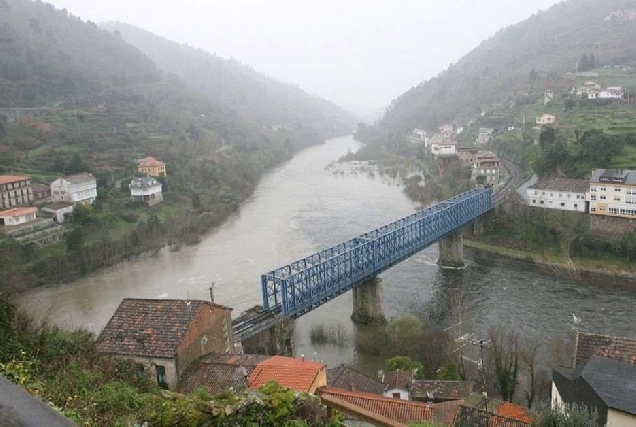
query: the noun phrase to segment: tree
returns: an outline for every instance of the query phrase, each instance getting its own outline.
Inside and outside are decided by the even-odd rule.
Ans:
[[[565,407],[555,409],[547,408],[539,412],[532,424],[533,427],[597,427],[598,414],[594,411],[589,411],[586,407],[575,405],[566,405]]]
[[[389,340],[388,346],[394,354],[407,356],[411,358],[416,357],[423,330],[423,326],[420,320],[412,314],[408,314],[392,319],[387,326],[387,333]]]
[[[438,374],[436,379],[440,381],[460,381],[463,379],[458,367],[455,365],[448,365],[439,369]]]
[[[423,367],[421,363],[414,361],[410,358],[405,356],[396,356],[385,361],[385,366],[387,371],[396,371],[398,370],[408,372],[412,372],[417,378],[421,377],[423,371]]]
[[[70,252],[76,252],[80,250],[83,246],[85,242],[85,233],[81,227],[76,227],[67,235],[66,242],[67,250]]]
[[[532,83],[536,81],[538,77],[538,74],[534,67],[533,67],[529,73],[529,81]]]
[[[571,111],[575,107],[576,103],[572,98],[568,98],[565,102],[565,108],[567,111]]]
[[[74,207],[71,217],[71,223],[79,225],[86,225],[94,219],[94,210],[92,205],[87,205],[79,204]]]
[[[510,402],[514,397],[516,390],[519,371],[519,359],[518,336],[501,328],[497,328],[490,331],[489,336],[491,344],[489,363],[494,375],[496,385],[504,401]]]

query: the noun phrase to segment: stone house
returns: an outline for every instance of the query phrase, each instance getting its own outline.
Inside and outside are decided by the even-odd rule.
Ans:
[[[383,374],[381,380],[387,387],[383,394],[386,397],[404,400],[410,400],[410,392],[413,376],[411,372],[398,370],[396,371],[390,371]]]
[[[148,373],[161,387],[174,389],[183,374],[193,361],[204,355],[215,352],[220,353],[230,353],[234,347],[231,318],[231,309],[211,302],[196,300],[127,299],[123,300],[97,339],[96,348],[99,353],[118,358],[130,359],[136,363],[139,372]]]
[[[75,204],[92,204],[97,196],[97,182],[93,175],[89,173],[83,173],[65,177],[61,177],[51,183],[51,198],[53,202],[69,202]]]

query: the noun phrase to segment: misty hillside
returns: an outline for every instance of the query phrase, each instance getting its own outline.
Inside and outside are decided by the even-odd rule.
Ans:
[[[208,52],[171,41],[139,28],[124,23],[100,23],[101,27],[120,34],[128,42],[138,48],[154,61],[161,69],[176,75],[219,102],[246,116],[253,117],[265,126],[280,125],[287,125],[295,123],[314,124],[332,121],[337,125],[343,125],[342,119],[350,120],[354,118],[332,103],[306,93],[295,86],[277,81],[233,60],[225,59]]]
[[[570,0],[562,2],[519,23],[498,31],[494,36],[480,43],[477,47],[437,76],[413,88],[397,98],[381,122],[382,126],[397,130],[407,130],[416,127],[432,128],[454,120],[464,120],[477,117],[484,108],[514,100],[519,92],[537,92],[548,88],[565,87],[569,83],[562,77],[567,71],[574,72],[578,61],[584,55],[594,55],[598,65],[632,65],[636,63],[636,21],[617,16],[611,17],[612,12],[636,9],[636,0]],[[534,79],[530,77],[533,69],[536,73]]]

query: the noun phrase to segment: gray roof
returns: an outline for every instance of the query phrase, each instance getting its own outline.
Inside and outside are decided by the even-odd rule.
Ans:
[[[539,181],[535,184],[527,188],[530,189],[547,190],[568,192],[577,193],[585,193],[589,188],[589,182],[585,180],[565,178],[546,178]]]
[[[471,381],[446,381],[424,380],[413,380],[411,386],[411,397],[427,398],[429,393],[433,396],[434,399],[453,400],[465,399],[470,396],[473,390],[474,383]]]
[[[73,206],[74,206],[73,203],[69,202],[60,201],[58,202],[54,202],[46,204],[42,209],[45,210],[50,209],[48,210],[53,210],[55,211]]]
[[[576,370],[570,375],[570,379],[583,378],[603,401],[609,407],[624,412],[636,415],[636,374],[636,364],[594,356],[589,360],[585,366]]]
[[[382,395],[387,388],[387,385],[376,379],[347,366],[340,366],[335,368],[327,370],[327,385],[343,389]]]
[[[95,181],[95,177],[92,174],[88,173],[79,173],[81,174],[77,174],[63,177],[64,179],[73,184],[77,184],[86,182],[91,181]]]
[[[153,187],[158,185],[159,186],[163,186],[160,182],[153,178],[149,177],[137,177],[132,180],[130,184],[130,188],[143,189],[145,189]]]
[[[618,169],[597,169],[594,170],[591,178],[591,182],[598,183],[611,183],[614,178],[622,180],[616,183],[622,183],[630,185],[636,185],[636,170]],[[602,181],[601,178],[608,178],[608,180]]]

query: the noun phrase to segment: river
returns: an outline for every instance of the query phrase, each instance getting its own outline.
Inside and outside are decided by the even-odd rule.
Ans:
[[[214,282],[215,302],[233,307],[235,315],[261,302],[260,274],[414,212],[415,206],[404,194],[397,181],[350,166],[326,167],[330,163],[360,145],[350,137],[331,139],[323,145],[308,148],[264,177],[252,197],[242,205],[240,211],[221,226],[204,237],[200,245],[185,247],[176,252],[164,250],[156,256],[102,270],[71,283],[34,289],[20,296],[20,304],[38,318],[45,317],[51,322],[67,328],[86,327],[99,332],[124,297],[209,299],[209,283]],[[477,338],[485,337],[488,329],[497,324],[515,329],[523,336],[543,338],[571,334],[573,328],[572,313],[583,319],[577,329],[604,334],[634,336],[636,317],[633,312],[636,290],[633,286],[575,282],[542,273],[530,266],[467,251],[466,257],[467,267],[459,271],[442,271],[436,266],[437,248],[435,244],[382,274],[384,294],[383,303],[386,318],[413,312],[425,322],[442,327],[452,324],[447,303],[448,290],[462,287],[465,330],[474,331]],[[312,345],[308,336],[312,325],[338,327],[352,338],[355,327],[350,320],[352,297],[350,291],[296,321],[295,340],[296,354],[323,361],[331,365],[357,362],[370,370],[378,365],[361,360],[350,340],[343,345]]]

